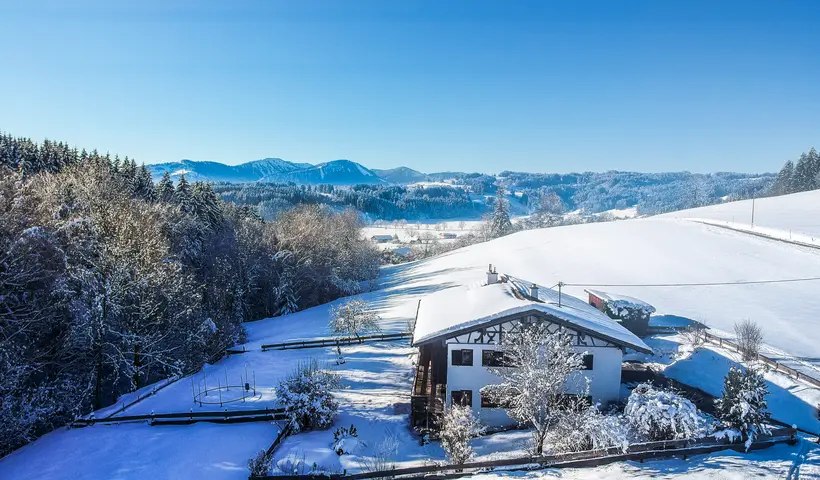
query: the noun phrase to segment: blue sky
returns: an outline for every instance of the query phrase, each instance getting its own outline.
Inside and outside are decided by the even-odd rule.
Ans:
[[[57,139],[154,163],[185,158],[236,163],[266,157],[313,163],[346,157],[377,169],[405,165],[424,171],[458,170],[496,172],[506,169],[530,171],[634,170],[645,171],[772,171],[820,141],[820,2],[577,1],[497,2],[304,1],[214,2],[0,2],[0,44],[4,45],[0,83],[0,128],[16,135]]]

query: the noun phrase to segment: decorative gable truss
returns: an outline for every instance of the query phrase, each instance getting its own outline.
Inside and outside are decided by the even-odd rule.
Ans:
[[[551,333],[565,332],[572,336],[575,345],[581,347],[601,347],[620,348],[619,346],[604,339],[566,327],[549,316],[533,313],[513,317],[503,318],[492,323],[456,335],[447,339],[445,343],[456,344],[474,344],[497,345],[501,343],[505,334],[518,332],[523,325],[539,322],[547,323],[547,330]]]

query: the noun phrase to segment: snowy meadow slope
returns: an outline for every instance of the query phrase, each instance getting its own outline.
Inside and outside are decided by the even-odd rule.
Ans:
[[[755,218],[754,222],[757,226],[812,235],[820,238],[820,190],[810,191],[774,197],[761,198],[754,201]],[[667,218],[697,218],[751,225],[752,199],[728,203],[678,211],[662,215]]]

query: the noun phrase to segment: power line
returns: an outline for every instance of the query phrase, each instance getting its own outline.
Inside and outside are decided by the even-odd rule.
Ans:
[[[739,281],[729,282],[712,282],[690,283],[670,283],[648,284],[609,284],[577,283],[563,283],[563,286],[582,287],[675,287],[698,286],[726,286],[743,285],[766,284],[791,283],[813,281],[819,281],[820,277],[805,277],[803,278],[784,279],[762,280]]]

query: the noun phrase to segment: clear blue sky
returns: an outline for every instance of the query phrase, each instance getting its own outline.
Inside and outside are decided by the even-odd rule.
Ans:
[[[154,163],[185,158],[236,163],[266,157],[313,163],[346,157],[377,169],[405,165],[424,171],[459,170],[497,172],[506,169],[533,171],[625,170],[772,171],[820,140],[820,2],[578,1],[376,1],[152,2],[0,1],[0,43],[3,47],[0,74],[0,128],[16,135],[57,139]]]

